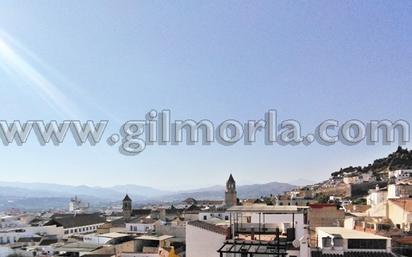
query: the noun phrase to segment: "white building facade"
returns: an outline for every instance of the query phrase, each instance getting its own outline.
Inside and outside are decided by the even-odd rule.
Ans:
[[[186,227],[186,251],[187,257],[219,257],[219,253],[217,251],[222,245],[226,239],[227,235],[224,229],[219,229],[217,226],[200,221],[195,222],[189,222]]]

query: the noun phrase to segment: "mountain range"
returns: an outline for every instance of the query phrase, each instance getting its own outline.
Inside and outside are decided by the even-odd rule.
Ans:
[[[26,209],[34,209],[67,208],[70,198],[77,196],[84,201],[88,202],[95,207],[103,207],[113,203],[119,203],[127,192],[136,203],[140,204],[152,202],[172,202],[181,201],[189,197],[197,199],[223,199],[224,195],[224,186],[219,185],[203,188],[189,190],[175,191],[167,191],[145,186],[130,184],[107,187],[86,186],[84,185],[78,186],[44,183],[1,182],[0,183],[0,210],[13,208]],[[267,195],[283,193],[297,187],[287,183],[271,182],[271,183],[247,185],[241,185],[237,187],[238,195],[241,198],[256,198]]]

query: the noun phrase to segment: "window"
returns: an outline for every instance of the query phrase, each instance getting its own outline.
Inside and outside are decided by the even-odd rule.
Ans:
[[[391,226],[388,224],[378,224],[377,227],[378,230],[390,230]]]
[[[207,220],[207,215],[204,215],[203,218],[203,220]]]
[[[337,247],[343,247],[344,243],[343,239],[341,238],[334,238],[333,243],[334,241],[334,246]]]
[[[386,239],[349,239],[348,242],[348,249],[386,249]]]
[[[329,237],[323,237],[322,239],[322,243],[323,247],[331,247],[331,238]]]

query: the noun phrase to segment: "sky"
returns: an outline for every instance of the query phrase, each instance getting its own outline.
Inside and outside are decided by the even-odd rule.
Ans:
[[[208,119],[217,123],[227,119],[247,120],[261,119],[268,109],[277,109],[279,119],[295,119],[302,123],[304,131],[311,131],[321,122],[327,119],[368,121],[373,119],[412,120],[412,64],[412,2],[406,1],[185,1],[89,1],[1,1],[0,7],[0,120],[20,120],[109,120],[109,131],[117,131],[122,122],[144,118],[149,110],[171,109],[173,119]],[[286,182],[301,178],[317,181],[327,179],[331,172],[350,165],[365,165],[394,151],[398,145],[346,145],[338,143],[329,147],[317,144],[290,146],[255,144],[226,146],[215,144],[209,146],[185,145],[148,146],[144,152],[135,156],[125,156],[106,143],[78,146],[69,138],[61,146],[48,145],[42,146],[33,140],[22,146],[0,146],[2,164],[0,181],[41,182],[81,185],[107,186],[132,183],[170,190],[176,190],[223,184],[231,172],[239,184],[263,183],[274,181]]]

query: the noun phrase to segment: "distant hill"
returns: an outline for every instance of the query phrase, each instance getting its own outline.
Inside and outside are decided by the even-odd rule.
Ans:
[[[169,191],[165,191],[153,188],[152,187],[142,186],[132,184],[129,184],[125,185],[119,185],[109,188],[123,194],[126,192],[129,194],[134,195],[146,196],[147,195],[151,197],[153,197],[168,194],[171,192]]]
[[[237,192],[239,198],[258,198],[264,196],[279,194],[296,188],[296,186],[287,183],[271,182],[272,183],[259,184],[247,185],[243,185],[237,186]],[[225,186],[212,186],[214,187],[200,189],[196,190],[186,191],[176,193],[162,196],[157,199],[162,199],[168,201],[174,201],[183,200],[189,197],[195,198],[196,199],[211,200],[215,199],[220,200],[224,199],[224,194]]]
[[[130,184],[126,185],[119,185],[111,187],[101,187],[79,186],[39,183],[0,182],[0,210],[9,208],[32,209],[67,208],[70,198],[76,195],[81,199],[90,203],[94,206],[104,206],[114,202],[119,203],[123,198],[126,191],[136,203],[161,202],[168,201],[181,201],[189,197],[197,199],[224,199],[224,186],[215,186],[190,190],[173,192],[160,190],[154,188]],[[273,194],[278,194],[295,188],[296,186],[285,183],[272,182],[264,184],[242,185],[237,187],[239,198],[259,198],[257,197]]]
[[[299,178],[301,179],[296,179],[288,182],[286,183],[298,186],[305,186],[314,184],[318,182],[319,181],[315,181],[306,179],[303,179]]]
[[[129,193],[132,198],[137,199],[139,203],[150,201],[152,196],[163,194],[166,192],[152,188],[134,185],[122,185],[110,188],[85,186],[74,186],[57,184],[41,183],[2,182],[0,182],[0,210],[11,208],[27,209],[62,208],[67,208],[70,199],[76,195],[82,200],[90,203],[94,206],[103,206],[113,202],[117,202],[123,199],[125,192]]]
[[[412,169],[412,150],[410,151],[406,148],[398,147],[396,151],[390,154],[386,157],[374,160],[374,161],[366,166],[362,167],[361,166],[355,167],[351,166],[344,168],[342,168],[338,171],[333,172],[331,175],[333,177],[339,177],[346,173],[354,173],[352,172],[365,173],[371,171],[376,174],[381,172],[385,173],[388,169],[390,170],[407,169]]]

